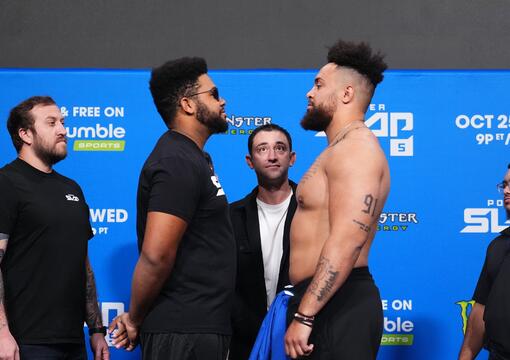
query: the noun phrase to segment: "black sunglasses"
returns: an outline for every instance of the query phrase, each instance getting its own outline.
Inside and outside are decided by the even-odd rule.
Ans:
[[[213,98],[218,101],[220,100],[219,91],[216,87],[214,87],[208,90],[188,95],[185,97],[190,97],[198,95],[205,93],[210,93]]]

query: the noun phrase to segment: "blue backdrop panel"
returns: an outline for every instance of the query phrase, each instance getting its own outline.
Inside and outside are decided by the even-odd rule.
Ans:
[[[510,80],[510,72],[388,71],[385,80],[378,88],[366,117],[367,123],[377,136],[389,159],[392,177],[391,193],[380,221],[378,234],[371,253],[371,268],[382,295],[385,312],[385,327],[379,359],[454,359],[462,341],[464,320],[471,309],[469,303],[489,241],[508,223],[495,185],[503,176],[509,159],[507,151],[510,143],[509,98],[506,86]],[[44,71],[2,70],[0,74],[0,119],[6,120],[10,109],[25,98],[37,94],[49,94],[56,100],[65,115],[69,138],[69,156],[55,168],[81,184],[90,207],[95,236],[90,242],[90,258],[95,271],[100,303],[105,321],[128,309],[131,277],[137,257],[135,226],[137,181],[142,164],[165,127],[154,107],[148,88],[149,71]],[[231,202],[242,197],[255,185],[255,176],[245,163],[248,134],[257,126],[270,122],[282,125],[292,133],[297,160],[290,177],[297,182],[326,144],[323,134],[303,131],[298,124],[306,108],[306,93],[312,85],[315,71],[211,71],[211,76],[227,101],[229,132],[211,138],[206,147],[213,157],[216,170]],[[5,127],[0,128],[0,164],[5,164],[16,156]],[[140,353],[126,353],[112,348],[113,359],[137,359]]]

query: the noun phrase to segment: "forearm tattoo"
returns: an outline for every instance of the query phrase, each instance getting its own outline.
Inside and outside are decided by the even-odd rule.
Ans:
[[[333,267],[328,259],[321,255],[319,260],[314,278],[307,291],[315,295],[318,302],[324,301],[332,291],[336,280],[339,274],[339,271],[335,271]]]
[[[87,260],[86,269],[87,276],[86,287],[86,322],[89,328],[95,328],[103,326],[103,324],[97,300],[97,295],[95,283],[94,274]]]

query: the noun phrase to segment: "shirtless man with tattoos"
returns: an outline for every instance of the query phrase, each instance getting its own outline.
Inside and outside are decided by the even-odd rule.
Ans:
[[[377,84],[382,81],[386,66],[380,53],[373,53],[367,44],[338,41],[328,52],[328,62],[316,76],[313,87],[307,94],[309,107],[300,124],[307,130],[326,131],[328,145],[300,181],[297,190],[298,207],[291,226],[290,254],[290,279],[294,287],[294,297],[290,298],[287,315],[289,325],[285,337],[285,352],[293,358],[306,356],[310,359],[376,359],[382,333],[383,317],[380,296],[368,268],[368,254],[377,229],[377,222],[389,192],[390,178],[387,161],[377,139],[364,123],[364,116]]]
[[[104,337],[106,333],[98,306],[94,276],[87,254],[88,241],[93,235],[89,220],[89,210],[80,187],[77,183],[53,170],[53,165],[67,156],[66,130],[62,113],[51,97],[37,96],[23,101],[11,110],[7,123],[8,130],[18,155],[16,159],[0,169],[0,360],[58,359],[86,360],[87,356],[83,336],[83,323],[87,322],[92,350],[95,360],[109,359],[109,349]]]

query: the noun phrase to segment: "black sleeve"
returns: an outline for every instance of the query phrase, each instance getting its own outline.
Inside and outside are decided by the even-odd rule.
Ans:
[[[89,240],[93,238],[94,236],[94,235],[90,222],[90,209],[87,202],[86,201],[85,197],[81,188],[77,183],[76,185],[78,188],[80,195],[81,193],[81,198],[82,198],[85,205],[85,208],[87,212],[87,217],[89,218],[88,225],[88,238]]]
[[[17,216],[17,212],[18,202],[15,189],[12,185],[10,181],[2,175],[0,175],[0,233],[9,235],[12,231],[16,222]]]
[[[162,159],[152,167],[151,187],[148,207],[148,211],[155,211],[167,213],[181,218],[188,223],[192,220],[200,198],[200,192],[201,188],[200,183],[201,176],[199,168],[188,159],[175,156]]]
[[[488,267],[489,267],[490,259],[493,247],[493,243],[491,243],[488,248],[486,253],[486,257],[477,283],[475,291],[473,295],[473,300],[480,304],[485,305],[490,292],[492,285],[492,281]]]

